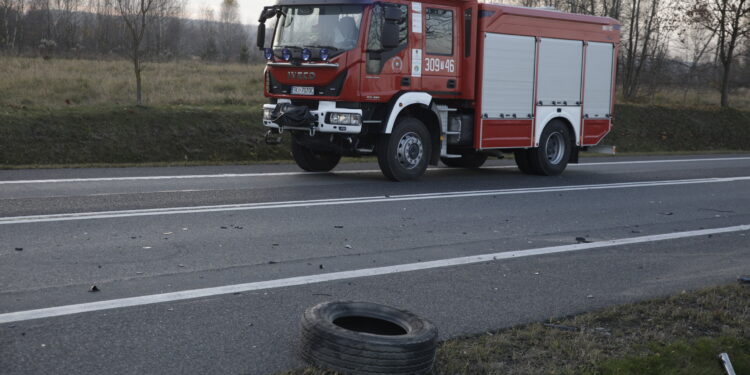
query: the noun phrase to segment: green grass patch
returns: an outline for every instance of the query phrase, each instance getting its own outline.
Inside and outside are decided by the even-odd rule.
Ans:
[[[618,105],[616,109],[613,130],[602,143],[616,145],[619,152],[664,152],[681,151],[750,150],[750,112],[733,109],[703,109],[673,108],[660,106]]]
[[[261,110],[259,106],[232,106],[210,107],[175,106],[145,107],[77,107],[57,110],[7,109],[0,112],[0,165],[39,165],[102,164],[211,162],[289,160],[288,147],[272,147],[265,144]]]
[[[667,345],[658,343],[649,345],[649,350],[652,354],[644,356],[629,356],[625,358],[609,360],[602,364],[596,373],[614,374],[667,375],[690,374],[705,374],[726,375],[725,371],[718,365],[717,354],[725,351],[729,356],[736,374],[750,374],[750,339],[726,336],[715,338],[702,338],[691,341],[680,341]]]
[[[49,109],[9,105],[0,108],[0,167],[35,166],[139,165],[187,163],[219,164],[226,163],[254,163],[268,161],[291,160],[288,144],[278,146],[267,146],[264,141],[265,129],[262,125],[261,103],[243,104],[240,97],[227,96],[223,100],[224,104],[211,106],[179,105],[167,105],[140,107],[128,106],[77,106]],[[647,153],[652,154],[702,152],[750,151],[750,112],[734,110],[694,110],[632,105],[618,105],[613,132],[602,143],[618,146],[618,151],[626,154]],[[229,90],[231,85],[220,87]]]

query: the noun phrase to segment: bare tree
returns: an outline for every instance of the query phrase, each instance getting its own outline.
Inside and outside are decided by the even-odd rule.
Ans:
[[[8,50],[13,50],[15,47],[19,32],[22,26],[23,17],[25,12],[26,2],[25,0],[0,0],[0,29],[0,47],[3,47]]]
[[[165,40],[168,39],[166,34],[169,27],[173,25],[172,20],[175,19],[181,15],[184,8],[184,0],[161,0],[157,2],[156,1],[153,12],[153,27],[155,42],[155,50],[156,54],[163,57],[165,54]]]
[[[692,21],[688,16],[683,19],[683,26],[676,31],[677,42],[674,46],[676,56],[679,56],[679,61],[687,70],[680,84],[683,90],[683,103],[687,100],[688,91],[695,85],[700,78],[706,75],[704,70],[708,62],[708,57],[713,53],[715,44],[715,33]]]
[[[722,68],[720,83],[721,101],[721,107],[729,107],[729,97],[731,70],[737,48],[741,43],[742,39],[747,37],[750,33],[750,0],[714,0],[710,1],[698,0],[689,12],[693,19],[715,34],[717,39],[717,56]]]
[[[622,52],[622,79],[623,93],[625,97],[631,99],[637,96],[642,73],[645,67],[652,62],[654,57],[665,55],[660,53],[664,47],[662,44],[666,41],[660,37],[664,21],[663,17],[666,13],[661,11],[662,0],[629,0],[624,23],[626,30]]]
[[[142,105],[142,53],[141,46],[150,18],[150,13],[154,8],[154,4],[159,0],[116,0],[117,7],[122,18],[130,34],[130,41],[131,43],[129,56],[133,64],[136,81],[136,102],[138,106]]]
[[[233,56],[239,55],[240,49],[244,45],[247,38],[240,22],[239,13],[239,2],[236,0],[223,0],[220,9],[219,28],[220,46],[223,59],[227,61]]]

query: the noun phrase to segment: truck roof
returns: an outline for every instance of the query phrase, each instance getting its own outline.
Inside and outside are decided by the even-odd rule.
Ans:
[[[506,14],[547,19],[554,19],[588,23],[592,23],[606,25],[619,25],[619,21],[612,18],[572,13],[568,13],[554,9],[544,8],[537,8],[518,6],[494,4],[480,3],[480,11],[493,12],[500,12]]]

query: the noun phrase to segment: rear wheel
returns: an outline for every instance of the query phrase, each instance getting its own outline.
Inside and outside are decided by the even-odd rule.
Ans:
[[[475,152],[468,152],[470,153],[465,153],[459,158],[441,158],[441,160],[446,166],[460,168],[479,168],[485,163],[487,159],[487,155]]]
[[[534,174],[534,170],[532,168],[530,160],[530,150],[519,150],[514,152],[514,159],[519,169],[522,173],[529,174]]]
[[[341,155],[333,153],[324,153],[316,152],[300,144],[296,140],[292,140],[292,154],[295,161],[300,168],[309,172],[327,172],[335,168],[341,159]]]
[[[539,147],[528,151],[527,153],[529,160],[531,169],[534,174],[549,176],[553,176],[561,174],[565,169],[571,156],[572,148],[572,137],[568,128],[561,120],[552,120],[545,128],[541,135]]]
[[[401,120],[390,135],[383,134],[379,139],[377,146],[378,163],[384,175],[393,181],[404,181],[419,178],[426,171],[431,155],[431,141],[429,132],[422,122],[414,118],[407,117]]]

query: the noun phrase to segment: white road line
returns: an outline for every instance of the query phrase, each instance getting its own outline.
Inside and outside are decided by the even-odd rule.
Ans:
[[[98,219],[201,213],[274,209],[305,207],[330,206],[354,204],[385,203],[409,201],[476,197],[578,191],[655,187],[681,185],[708,184],[750,181],[750,176],[736,177],[636,182],[622,183],[529,188],[429,193],[404,195],[378,196],[309,200],[220,205],[128,210],[54,214],[10,217],[0,217],[0,225]]]
[[[271,177],[305,175],[326,174],[357,174],[380,173],[380,170],[374,169],[370,170],[346,170],[330,172],[279,172],[257,173],[218,174],[196,175],[152,176],[114,177],[88,178],[50,179],[26,180],[16,180],[0,181],[0,185],[29,184],[64,183],[101,182],[128,181],[169,180],[238,178],[257,177]],[[711,158],[689,159],[657,160],[628,161],[606,162],[571,164],[570,167],[585,167],[594,166],[617,165],[648,164],[722,161],[729,161],[750,160],[750,157],[728,157],[724,158]],[[515,169],[516,165],[510,165],[506,166],[489,166],[483,168],[487,169]],[[447,168],[430,168],[429,171],[450,170]]]
[[[215,287],[102,301],[15,312],[0,314],[0,324],[61,316],[112,309],[186,300],[235,293],[263,290],[304,285],[341,280],[409,272],[519,258],[552,254],[566,253],[610,247],[688,238],[702,236],[746,231],[750,230],[750,225],[739,225],[728,227],[671,233],[576,244],[521,250],[501,252],[390,266],[329,273]]]

